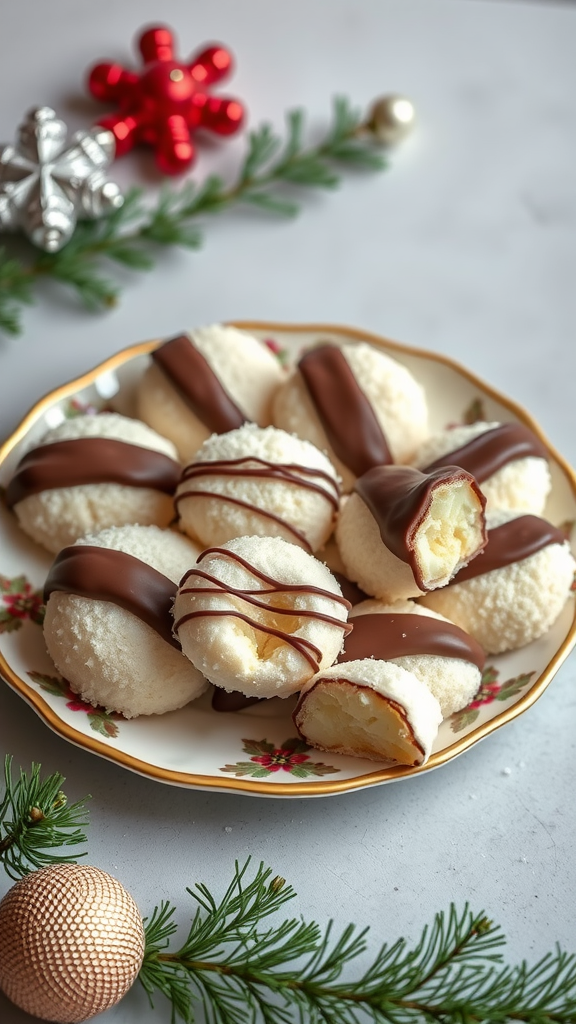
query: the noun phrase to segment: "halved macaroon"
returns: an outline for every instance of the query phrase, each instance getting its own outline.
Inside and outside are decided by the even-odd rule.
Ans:
[[[303,687],[292,719],[306,742],[321,750],[396,764],[415,766],[424,764],[429,757],[442,717],[438,702],[425,685],[410,672],[393,663],[372,659],[366,659],[335,666],[319,673]]]

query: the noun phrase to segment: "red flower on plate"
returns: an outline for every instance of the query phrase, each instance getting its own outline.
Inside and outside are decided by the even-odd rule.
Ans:
[[[309,760],[309,755],[301,753],[296,753],[292,750],[281,748],[276,748],[271,752],[256,756],[251,757],[250,760],[260,764],[267,768],[269,772],[275,772],[282,770],[290,772],[294,766]]]
[[[482,674],[482,681],[475,698],[462,710],[454,714],[451,718],[451,725],[452,731],[457,732],[472,725],[478,717],[480,707],[495,701],[504,702],[519,695],[524,688],[530,683],[535,672],[524,673],[503,682],[498,681],[499,670],[492,666],[486,666]]]
[[[100,706],[94,706],[87,702],[82,701],[79,697],[71,688],[67,680],[57,676],[53,676],[34,671],[29,671],[28,675],[32,681],[38,685],[40,689],[53,696],[66,699],[66,707],[75,712],[82,712],[86,714],[91,729],[109,739],[118,737],[118,727],[115,720],[121,720],[123,716],[115,712],[110,712]]]
[[[0,632],[10,632],[20,628],[24,621],[28,619],[37,624],[41,624],[44,616],[44,608],[42,590],[35,590],[24,575],[19,576],[11,579],[0,575]]]
[[[256,778],[263,778],[280,771],[285,771],[298,778],[306,778],[310,776],[321,776],[334,773],[340,770],[322,762],[312,762],[307,751],[312,749],[298,737],[284,740],[278,747],[266,740],[243,739],[243,751],[250,756],[250,760],[224,765],[220,770],[232,774],[238,777],[249,776]]]

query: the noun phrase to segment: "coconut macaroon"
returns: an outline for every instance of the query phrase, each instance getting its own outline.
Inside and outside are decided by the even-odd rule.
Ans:
[[[253,421],[263,426],[271,424],[271,399],[285,376],[278,360],[264,344],[249,334],[230,326],[217,324],[198,328],[167,341],[152,353],[152,362],[141,378],[137,397],[138,415],[149,425],[174,442],[183,462],[189,461],[212,433],[223,433],[237,428],[247,421]]]
[[[339,656],[338,663],[371,658],[392,662],[411,672],[425,685],[439,702],[443,719],[466,707],[479,689],[485,661],[485,653],[475,639],[439,613],[410,601],[400,601],[389,605],[376,600],[366,600],[354,606],[350,613],[350,623],[354,628],[345,640],[343,652]]]
[[[338,584],[325,566],[302,549],[279,538],[251,536],[236,538],[217,548],[209,548],[202,553],[196,564],[182,579],[174,605],[175,633],[193,664],[217,687],[255,697],[287,697],[296,691],[319,670],[332,664],[341,649],[349,605],[342,596]]]
[[[370,470],[356,482],[354,492],[343,503],[336,531],[336,537],[347,576],[370,595],[389,602],[416,596],[446,584],[456,572],[479,552],[486,543],[484,511],[485,500],[472,476],[459,468],[452,467],[425,474],[412,467],[382,466]]]
[[[428,434],[428,414],[424,390],[405,367],[375,347],[366,343],[336,345],[329,343],[306,352],[288,379],[276,393],[273,403],[273,420],[274,424],[311,442],[327,453],[342,479],[343,491],[351,491],[355,479],[373,466],[395,462],[407,462]]]
[[[293,716],[296,727],[307,742],[320,750],[385,762],[389,765],[398,764],[413,766],[422,765],[427,761],[442,718],[439,704],[425,684],[404,668],[389,662],[368,659],[349,662],[320,672],[303,687]]]
[[[61,552],[53,564],[45,585],[46,613],[44,623],[44,636],[49,653],[57,668],[83,700],[120,713],[129,718],[144,714],[161,714],[181,707],[197,697],[207,688],[207,681],[182,653],[173,637],[171,608],[179,579],[195,560],[199,551],[188,539],[173,531],[164,531],[152,526],[125,526],[109,529],[81,539]]]
[[[448,587],[425,596],[422,600],[428,607],[447,616],[474,637],[487,653],[496,654],[522,647],[546,633],[562,611],[570,592],[576,563],[562,532],[544,519],[530,515],[520,515],[501,510],[490,513],[487,518],[488,540],[484,553],[457,574]]]
[[[23,456],[7,489],[6,501],[13,509],[23,530],[50,551],[55,552],[84,535],[108,527],[133,523],[166,527],[174,517],[173,495],[182,471],[173,444],[139,421],[112,412],[74,417],[47,432],[38,445]]]
[[[312,552],[324,544],[333,530],[339,505],[339,490],[336,472],[325,455],[311,444],[273,427],[261,428],[254,424],[247,424],[235,431],[210,437],[184,471],[175,499],[181,529],[204,547],[221,544],[242,535],[279,536]]]
[[[487,511],[498,508],[541,515],[552,484],[548,464],[548,452],[542,441],[526,426],[520,423],[477,422],[471,425],[460,426],[443,431],[426,440],[416,453],[412,461],[417,468],[428,471],[447,465],[457,465],[471,473],[479,484],[487,500]]]

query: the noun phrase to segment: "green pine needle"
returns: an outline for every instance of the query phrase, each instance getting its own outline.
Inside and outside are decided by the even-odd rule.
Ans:
[[[271,878],[272,871],[261,863],[250,880],[248,860],[242,867],[236,862],[234,878],[221,900],[217,901],[203,884],[188,892],[198,903],[185,943],[170,953],[169,943],[177,929],[173,919],[175,908],[164,902],[146,924],[146,948],[140,979],[153,1006],[154,993],[161,992],[171,1004],[172,1020],[193,1024],[198,1007],[209,1024],[487,1024],[574,1024],[576,1017],[576,958],[557,949],[531,967],[524,962],[515,968],[503,965],[502,949],[506,942],[501,930],[481,914],[473,914],[467,905],[458,913],[452,904],[447,914],[439,913],[413,948],[403,939],[382,947],[356,979],[350,978],[350,965],[368,953],[368,930],[350,925],[336,938],[331,923],[323,931],[318,924],[294,918],[263,926],[262,922],[296,895],[282,878]]]
[[[22,306],[34,302],[34,285],[40,279],[51,279],[70,288],[87,309],[95,311],[114,307],[121,291],[118,282],[106,276],[102,266],[116,263],[133,272],[152,269],[163,248],[171,246],[198,249],[203,245],[203,233],[195,221],[243,203],[274,215],[293,218],[300,209],[292,194],[295,188],[334,189],[340,185],[342,169],[382,170],[386,165],[370,126],[344,97],[335,99],[332,123],[323,139],[315,146],[304,147],[305,115],[301,109],[288,112],[286,139],[279,137],[270,125],[265,124],[249,134],[247,153],[233,184],[228,187],[218,175],[210,175],[201,185],[189,181],[180,189],[163,188],[154,208],[147,206],[143,189],[131,188],[126,195],[123,206],[97,221],[79,223],[70,242],[57,254],[39,254],[30,244],[27,257],[22,260],[9,252],[10,242],[0,251],[0,331],[14,335],[22,333]]]
[[[85,856],[85,852],[61,853],[48,852],[66,847],[75,847],[87,841],[82,828],[87,825],[85,800],[70,805],[61,789],[65,777],[56,772],[45,779],[40,778],[40,764],[33,763],[29,775],[21,770],[18,778],[13,780],[11,767],[12,757],[6,756],[4,766],[4,794],[0,799],[0,860],[10,878],[16,879],[35,869],[54,863],[75,862],[78,857]]]

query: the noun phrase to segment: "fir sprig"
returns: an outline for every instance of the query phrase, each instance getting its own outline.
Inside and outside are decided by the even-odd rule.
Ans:
[[[208,1024],[402,1024],[573,1024],[576,1017],[576,958],[557,949],[530,967],[524,961],[517,967],[504,966],[501,949],[506,944],[502,931],[482,914],[472,914],[467,904],[459,914],[454,907],[438,915],[412,948],[404,939],[383,946],[356,980],[341,979],[352,963],[368,951],[368,929],[358,930],[351,924],[335,939],[331,923],[323,932],[319,925],[294,918],[262,928],[262,921],[295,896],[294,890],[261,863],[251,881],[247,877],[249,862],[236,865],[234,879],[218,903],[203,884],[187,890],[198,904],[187,936],[181,948],[169,952],[169,943],[177,928],[173,920],[175,908],[164,902],[146,923],[146,950],[140,978],[153,1006],[154,993],[159,991],[171,1002],[173,1023],[178,1020],[193,1024],[196,1006],[201,1006]]]
[[[7,754],[4,764],[4,793],[0,801],[0,860],[10,878],[17,879],[35,869],[54,863],[75,862],[78,857],[85,856],[86,851],[67,853],[62,852],[61,847],[75,847],[87,841],[82,829],[87,823],[85,801],[68,804],[67,796],[60,790],[65,778],[59,773],[55,773],[42,780],[40,776],[40,765],[34,763],[28,775],[21,768],[17,780],[13,779],[11,766],[12,758]]]
[[[134,188],[126,194],[124,205],[107,217],[78,225],[72,238],[59,253],[40,255],[30,244],[24,259],[19,259],[5,246],[0,251],[0,331],[14,335],[22,332],[22,305],[33,303],[33,285],[41,279],[51,279],[72,289],[89,310],[100,310],[116,305],[120,293],[119,284],[101,271],[106,260],[135,271],[152,269],[162,247],[175,246],[197,249],[203,245],[203,234],[195,221],[244,203],[281,216],[294,217],[300,208],[289,193],[296,187],[335,189],[341,182],[340,167],[380,170],[386,166],[375,132],[346,98],[335,98],[332,123],[323,139],[314,146],[304,146],[305,116],[301,109],[287,114],[287,132],[284,140],[267,123],[249,134],[247,154],[233,184],[227,185],[218,175],[210,175],[201,185],[189,181],[180,189],[163,188],[155,207],[146,203],[143,190]],[[19,239],[20,249],[27,244]]]

